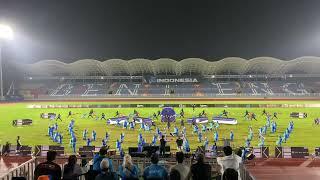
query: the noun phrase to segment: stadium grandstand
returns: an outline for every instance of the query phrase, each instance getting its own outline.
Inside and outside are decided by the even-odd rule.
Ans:
[[[303,57],[287,61],[269,57],[259,57],[248,60],[236,57],[229,57],[221,60],[212,62],[197,58],[190,58],[177,61],[172,59],[164,58],[155,60],[139,59],[126,60],[118,59],[112,59],[101,62],[96,60],[90,59],[79,60],[73,63],[68,64],[55,60],[45,60],[32,64],[14,64],[11,70],[18,73],[17,79],[11,81],[11,86],[6,89],[8,95],[20,95],[25,99],[29,99],[78,98],[129,97],[218,97],[317,97],[320,92],[320,58],[316,57]]]
[[[318,107],[318,104],[299,103],[293,105],[290,100],[317,100],[320,96],[320,57],[303,57],[288,61],[267,57],[259,57],[248,60],[236,57],[230,57],[217,61],[209,61],[197,58],[190,58],[179,61],[163,58],[155,60],[141,59],[124,60],[116,59],[101,61],[90,59],[79,60],[69,64],[54,60],[45,60],[32,64],[11,64],[7,70],[15,73],[14,79],[10,79],[10,86],[6,87],[6,101],[23,101],[22,105],[16,104],[22,114],[33,113],[12,121],[12,126],[24,128],[44,126],[49,123],[49,132],[54,119],[55,134],[59,132],[56,120],[60,119],[59,127],[67,126],[61,119],[60,112],[69,111],[67,119],[71,121],[64,135],[67,140],[70,133],[70,146],[56,139],[52,133],[48,135],[54,141],[48,143],[46,138],[37,141],[21,146],[19,137],[16,145],[6,144],[1,146],[0,179],[5,180],[13,178],[39,179],[39,171],[35,167],[46,161],[47,152],[57,152],[56,164],[62,168],[63,177],[67,171],[68,156],[75,154],[81,163],[81,173],[76,174],[75,179],[94,179],[98,172],[94,170],[95,164],[105,146],[85,138],[78,140],[80,145],[76,147],[74,140],[76,138],[69,126],[79,120],[79,130],[87,133],[85,127],[96,128],[103,126],[97,130],[100,135],[107,129],[118,135],[124,138],[122,126],[132,118],[134,123],[146,124],[151,123],[169,136],[179,136],[179,131],[170,133],[170,118],[184,120],[184,107],[187,115],[186,123],[191,124],[185,132],[181,132],[185,144],[187,131],[194,127],[202,127],[202,133],[214,132],[214,138],[209,140],[205,137],[207,145],[201,146],[202,136],[197,130],[198,141],[193,136],[188,150],[175,149],[174,140],[166,140],[170,144],[166,146],[158,164],[169,172],[179,159],[179,152],[183,150],[185,158],[184,165],[191,168],[189,176],[196,180],[198,171],[192,172],[196,167],[194,161],[203,162],[209,166],[207,177],[214,179],[221,179],[224,171],[223,156],[228,156],[229,151],[225,147],[234,147],[233,158],[243,162],[235,166],[237,176],[243,180],[254,180],[285,179],[294,173],[297,178],[305,176],[296,172],[298,168],[312,177],[317,177],[312,168],[317,171],[320,166],[319,157],[319,148],[313,144],[303,145],[293,142],[291,147],[273,143],[277,137],[273,135],[275,118],[270,126],[270,112],[257,115],[262,119],[269,119],[268,129],[271,126],[271,134],[259,132],[254,141],[259,142],[258,146],[250,144],[254,134],[251,126],[259,126],[264,124],[263,120],[258,123],[251,123],[259,109],[273,107],[269,110],[279,111],[280,116],[288,121],[279,123],[281,128],[289,126],[283,136],[287,138],[294,128],[292,118],[306,119],[308,114],[303,112],[305,107],[313,119],[317,116],[313,107]],[[135,178],[146,178],[147,167],[157,164],[153,157],[155,152],[161,154],[161,138],[158,133],[155,142],[143,144],[141,151],[139,138],[137,148],[130,137],[123,145],[124,149],[118,148],[123,143],[115,139],[108,140],[110,135],[106,133],[106,139],[102,138],[102,143],[112,143],[103,156],[109,158],[116,176],[125,176],[121,170],[125,151],[132,156],[132,162],[141,170],[135,174]],[[246,129],[249,125],[249,135],[245,142],[247,146],[242,146],[242,137],[234,141],[227,138],[217,138],[218,129],[222,134],[230,130],[230,126],[236,129],[235,134],[241,136],[247,133]],[[228,117],[228,112],[223,109],[223,113],[215,116],[212,108],[229,108],[232,117]],[[291,112],[289,121],[289,114],[280,112],[289,105],[300,112]],[[150,133],[141,133],[142,125],[135,135],[151,139]],[[172,116],[160,114],[160,108],[163,112],[180,109],[180,113],[173,112]],[[252,107],[255,112],[247,112],[243,117],[242,108]],[[209,128],[202,124],[210,124],[209,115],[216,126]],[[218,99],[225,100],[225,104],[210,104]],[[15,110],[14,106],[3,104],[10,112]],[[90,116],[96,120],[104,118],[107,122],[90,121]],[[230,103],[234,99],[245,100],[238,104]],[[157,109],[158,115],[152,114],[148,108]],[[273,104],[272,100],[283,100],[284,104],[279,103]],[[252,105],[266,99],[271,102]],[[89,116],[82,111],[91,108]],[[270,139],[265,147],[264,140],[265,136]],[[103,115],[98,114],[106,110],[108,118]],[[163,125],[166,120],[169,124],[167,128]],[[134,115],[129,113],[131,107],[134,111]],[[146,104],[146,99],[150,100],[152,104]],[[201,154],[205,155],[205,160],[201,160]],[[140,117],[138,111],[147,117]],[[212,100],[212,102],[202,102],[207,99]],[[121,110],[128,114],[118,114]],[[157,122],[159,114],[162,122]],[[168,178],[173,174],[163,174]],[[40,112],[41,122],[37,121]],[[201,113],[197,116],[195,108]],[[220,123],[225,125],[219,130]],[[164,105],[169,100],[172,104]],[[129,134],[132,130],[124,131]],[[119,100],[118,104],[111,104]],[[43,136],[37,132],[36,136]],[[296,124],[302,123],[299,119]],[[305,130],[310,128],[304,125]],[[317,140],[312,138],[311,143]],[[210,111],[208,116],[205,111]],[[273,116],[277,118],[277,112]],[[143,131],[147,131],[143,125]],[[83,118],[87,121],[82,123]],[[128,104],[129,99],[132,104]],[[116,143],[116,147],[111,146]]]

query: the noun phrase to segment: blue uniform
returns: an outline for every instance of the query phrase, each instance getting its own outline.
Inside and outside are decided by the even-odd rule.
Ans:
[[[75,136],[73,136],[72,145],[73,153],[76,153],[76,141],[77,141]]]
[[[152,179],[150,178],[159,179],[164,179],[162,180],[166,179],[167,176],[168,178],[168,174],[165,168],[156,164],[152,164],[146,168],[145,169],[143,174],[143,178],[146,179]]]
[[[125,135],[122,133],[120,135],[120,142],[122,143],[124,140]]]
[[[220,125],[219,122],[216,122],[216,127],[214,128],[218,129]]]
[[[205,125],[202,125],[202,132],[206,132],[207,128]]]
[[[184,149],[186,152],[190,152],[190,148],[189,141],[186,139],[184,142]]]
[[[91,146],[91,141],[89,137],[86,142],[86,146]]]
[[[138,152],[142,152],[143,150],[143,146],[140,142],[138,145]]]
[[[71,134],[72,130],[73,132],[73,127],[71,126],[69,126],[68,129],[69,134]]]
[[[211,131],[214,127],[213,124],[213,122],[210,122],[209,125],[208,129]]]
[[[114,172],[112,161],[112,160],[103,156],[98,155],[100,154],[95,154],[94,158],[93,159],[93,170],[96,171],[100,172],[101,171],[100,166],[101,161],[104,159],[108,160],[109,162],[109,170],[112,172]]]
[[[54,140],[56,142],[58,142],[59,138],[59,134],[58,131],[55,135]]]
[[[157,137],[158,136],[154,135],[152,140],[152,144],[153,146],[156,145]]]
[[[138,143],[141,143],[143,138],[141,133],[139,133],[138,138]]]
[[[215,132],[214,135],[214,141],[217,142],[218,140],[218,132]]]
[[[69,143],[69,144],[72,149],[73,142],[73,138],[71,136]]]
[[[260,147],[264,147],[265,141],[264,137],[262,136],[260,136],[259,142],[258,146]]]
[[[128,121],[126,119],[123,124],[123,128],[127,129],[128,125]]]
[[[193,131],[194,133],[198,133],[198,127],[195,125],[194,124]]]
[[[108,142],[109,138],[109,134],[110,133],[106,132],[105,141]]]
[[[251,143],[250,144],[250,140],[248,139],[246,139],[245,146],[245,147],[249,148]]]
[[[93,141],[96,141],[96,131],[93,130],[92,133],[92,137]]]
[[[63,137],[60,133],[59,135],[59,144],[62,144],[62,141]]]
[[[202,142],[202,134],[200,133],[198,133],[198,141],[201,142]]]
[[[106,146],[107,145],[105,139],[102,139],[102,146]]]
[[[146,125],[145,126],[145,131],[150,131],[150,126]]]
[[[233,141],[234,139],[234,134],[232,130],[230,133],[230,140]]]
[[[209,142],[207,138],[205,138],[204,144],[205,150],[208,148],[209,144]]]
[[[156,132],[159,136],[161,134],[160,130],[161,129],[157,127],[156,130]]]
[[[121,143],[118,139],[116,142],[116,148],[119,152],[121,148]]]
[[[83,132],[83,140],[86,140],[87,138],[87,133],[88,133],[86,128]]]
[[[280,136],[282,135],[280,135],[277,142],[277,146],[281,146],[283,141],[282,137]]]
[[[135,126],[134,122],[130,122],[130,129],[134,130]]]
[[[118,172],[122,178],[123,179],[125,180],[126,179],[129,177],[132,178],[140,176],[139,175],[139,170],[137,166],[136,165],[132,165],[134,166],[132,167],[129,174],[131,175],[129,176],[128,175],[128,171],[127,169],[122,166],[124,165],[119,165]]]
[[[121,147],[120,153],[120,157],[123,158],[125,154],[122,148]]]
[[[179,129],[176,127],[175,126],[173,134],[177,136],[179,135]]]
[[[143,121],[141,124],[141,126],[140,131],[141,129],[145,130],[145,125]]]
[[[55,141],[56,139],[57,132],[54,131],[53,133],[52,140]]]
[[[251,141],[253,138],[253,133],[254,132],[250,131],[248,136],[248,140]],[[259,130],[260,130],[260,129],[259,128]]]
[[[49,126],[48,129],[48,136],[51,136],[51,126]]]

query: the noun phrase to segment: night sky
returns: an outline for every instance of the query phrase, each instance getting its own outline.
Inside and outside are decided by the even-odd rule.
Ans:
[[[55,59],[67,62],[72,62],[79,59],[91,58],[101,60],[116,58],[128,59],[139,58],[155,59],[165,57],[180,60],[184,58],[197,57],[213,61],[232,56],[242,57],[248,59],[260,56],[269,56],[284,59],[292,59],[303,56],[320,56],[320,0],[269,0],[265,1],[255,0],[249,1],[239,0],[203,1],[197,0],[193,1],[163,0],[159,1],[153,0],[142,1],[138,0],[108,0],[100,1],[88,0],[83,3],[79,0],[37,0],[0,0],[0,22],[11,25],[15,33],[15,40],[5,44],[3,57],[8,61],[15,61],[31,63],[46,59]]]

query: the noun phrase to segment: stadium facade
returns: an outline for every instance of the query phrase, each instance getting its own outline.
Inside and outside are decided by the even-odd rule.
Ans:
[[[212,97],[247,96],[266,97],[279,96],[319,97],[320,89],[320,57],[303,57],[287,61],[269,57],[259,57],[248,60],[236,57],[230,57],[221,60],[212,62],[197,58],[190,58],[177,61],[167,58],[163,58],[155,60],[139,59],[126,60],[118,59],[112,59],[101,62],[96,60],[90,59],[79,60],[73,63],[68,64],[55,60],[46,60],[31,64],[15,64],[13,71],[18,73],[20,78],[16,79],[7,90],[7,95],[14,94],[18,94],[22,95],[27,99],[48,99],[60,97],[60,98],[125,97],[131,96],[154,97]]]

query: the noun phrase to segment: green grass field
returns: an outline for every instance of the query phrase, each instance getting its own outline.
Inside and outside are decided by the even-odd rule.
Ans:
[[[57,120],[59,127],[59,131],[64,135],[63,144],[69,154],[71,149],[68,143],[70,138],[67,131],[67,126],[72,118],[66,119],[69,109],[28,109],[26,105],[33,104],[106,104],[106,102],[48,102],[32,103],[1,104],[0,109],[1,118],[0,123],[0,144],[4,144],[8,141],[14,145],[18,135],[22,137],[21,141],[23,145],[57,145],[47,135],[47,131],[48,125],[57,122],[44,119],[40,119],[40,113],[54,112],[62,115],[63,122]],[[320,108],[266,108],[269,113],[278,112],[279,119],[277,120],[278,128],[276,134],[271,134],[269,128],[265,139],[265,145],[273,148],[279,135],[283,133],[288,124],[291,119],[289,115],[292,112],[304,112],[308,113],[308,118],[304,119],[292,119],[295,123],[294,130],[289,139],[283,146],[291,147],[292,146],[300,146],[312,148],[320,146],[320,142],[317,135],[320,130],[320,126],[313,125],[313,120],[320,116]],[[137,139],[140,126],[136,127],[135,131],[126,130],[112,125],[107,126],[105,121],[90,119],[80,119],[81,115],[89,112],[90,109],[82,108],[71,109],[73,113],[77,113],[72,117],[76,120],[75,127],[75,131],[78,141],[77,148],[86,144],[82,137],[82,132],[86,127],[91,135],[92,130],[97,130],[97,141],[92,144],[101,147],[101,141],[107,130],[111,135],[109,145],[115,149],[115,142],[119,137],[121,132],[125,132],[125,141],[123,144],[124,150],[131,146],[137,146]],[[226,108],[230,112],[229,116],[238,119],[238,125],[221,125],[218,131],[219,135],[219,139],[218,146],[223,144],[222,138],[229,138],[230,129],[235,132],[235,140],[232,145],[236,147],[244,145],[244,141],[248,134],[248,127],[252,126],[254,130],[254,137],[252,143],[253,146],[258,146],[258,128],[262,126],[266,123],[266,119],[262,114],[262,108],[246,108],[250,112],[256,112],[258,121],[248,121],[243,118],[245,108]],[[218,101],[216,102],[187,102],[191,104],[195,103],[200,104],[218,103],[216,104],[311,104],[320,103],[319,101],[253,101]],[[224,108],[196,108],[194,113],[191,108],[184,108],[185,113],[185,117],[191,117],[198,114],[204,109],[209,116],[210,121],[213,115],[217,115],[221,113]],[[133,112],[133,108],[107,108],[109,109],[95,108],[95,113],[99,115],[104,112],[108,118],[114,116],[117,109],[121,114],[126,115]],[[204,143],[198,143],[196,135],[192,135],[192,127],[187,124],[187,136],[189,140],[191,148],[193,149]],[[26,118],[33,119],[33,125],[22,127],[12,127],[12,120]],[[139,112],[142,117],[148,117],[162,108],[134,108]],[[133,104],[146,104],[148,103],[167,104],[173,103],[178,104],[186,104],[186,102],[129,102]],[[145,132],[141,132],[148,143],[151,142],[155,129],[152,129],[151,133]],[[208,132],[202,137],[208,137],[211,146],[213,143],[213,132]],[[175,139],[168,136],[173,141],[169,142],[172,149],[175,149]],[[156,124],[161,127],[162,132],[166,125],[157,121]],[[175,108],[176,113],[180,112],[180,108]],[[180,122],[178,118],[177,125],[180,128]],[[115,105],[121,102],[114,102]],[[173,124],[171,131],[173,131]]]

